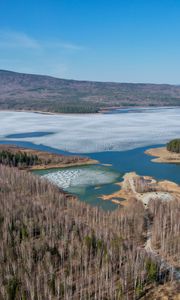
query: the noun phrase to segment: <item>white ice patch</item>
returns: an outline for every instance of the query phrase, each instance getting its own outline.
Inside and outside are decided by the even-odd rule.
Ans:
[[[132,149],[138,147],[155,144],[165,143],[170,139],[180,136],[180,108],[175,108],[167,109],[163,108],[151,109],[140,109],[139,112],[131,110],[131,113],[111,114],[86,114],[82,115],[78,114],[74,115],[50,115],[22,112],[0,112],[0,139],[5,139],[5,135],[12,134],[40,131],[54,132],[56,134],[44,136],[19,139],[22,141],[29,141],[37,144],[41,144],[67,151],[78,153],[82,153],[106,151],[112,150],[116,151]]]
[[[118,177],[117,173],[107,171],[104,170],[99,168],[95,169],[85,168],[74,168],[72,169],[67,169],[45,174],[41,177],[48,179],[49,181],[66,190],[70,187],[87,186],[91,186],[103,184],[107,184],[116,181],[114,180]]]

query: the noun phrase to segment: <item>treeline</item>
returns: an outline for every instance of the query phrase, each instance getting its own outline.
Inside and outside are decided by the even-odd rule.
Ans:
[[[169,279],[169,274],[161,268],[161,262],[150,256],[143,249],[145,241],[146,229],[144,217],[145,211],[143,205],[140,201],[132,200],[130,207],[119,209],[113,212],[104,212],[78,201],[73,196],[67,196],[56,187],[38,177],[24,171],[0,165],[0,295],[0,299],[20,300],[50,300],[60,299],[64,300],[95,299],[99,300],[140,299],[150,287],[163,281]]]
[[[94,103],[91,101],[84,101],[84,102],[77,98],[76,100],[68,101],[64,102],[62,99],[61,101],[54,99],[53,101],[47,100],[40,101],[31,99],[27,99],[27,101],[17,99],[12,100],[8,99],[8,101],[3,100],[1,101],[0,99],[0,108],[4,110],[6,110],[11,109],[20,111],[22,110],[39,111],[57,113],[70,113],[74,114],[79,113],[98,113],[101,107],[98,103],[98,101]],[[108,105],[105,106],[108,107]]]
[[[26,168],[35,166],[39,165],[43,165],[51,167],[53,165],[57,165],[57,166],[61,164],[66,165],[79,163],[83,164],[88,162],[88,157],[73,156],[61,155],[37,150],[20,148],[15,146],[7,145],[1,145],[0,148],[0,164],[6,165],[8,166],[22,168]]]
[[[167,144],[167,150],[172,152],[179,153],[180,153],[180,139],[175,139],[171,141]]]
[[[6,150],[0,150],[0,164],[2,164],[15,167],[26,167],[36,165],[40,163],[40,160],[39,160],[37,155],[32,155],[34,154],[29,155],[25,152],[21,152],[21,151],[14,152]]]
[[[52,111],[54,108],[54,112],[63,113],[70,113],[74,114],[79,113],[98,113],[99,109],[99,107],[95,104],[97,103],[86,103],[82,102],[82,104],[77,98],[77,102],[76,100],[74,104],[73,101],[69,104],[65,103],[58,103],[54,105],[53,104],[53,108],[49,108],[46,110],[50,111],[48,110]],[[78,101],[78,105],[77,103]]]
[[[171,85],[145,84],[101,82],[66,80],[54,78],[46,76],[23,74],[0,70],[0,109],[23,110],[29,110],[71,113],[93,113],[108,107],[137,106],[180,106],[180,87]]]

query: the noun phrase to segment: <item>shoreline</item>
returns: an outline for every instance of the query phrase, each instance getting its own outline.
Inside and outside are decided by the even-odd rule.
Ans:
[[[109,201],[108,200],[123,206],[129,206],[132,200],[134,199],[143,203],[144,207],[147,208],[148,204],[151,199],[159,199],[163,201],[170,201],[180,197],[180,186],[174,182],[166,180],[158,181],[154,178],[150,176],[140,176],[133,172],[128,172],[123,177],[123,181],[116,183],[120,188],[118,191],[108,195],[103,195],[99,197],[101,199],[105,201]]]
[[[99,113],[100,112],[94,113],[71,113],[55,112],[45,111],[27,110],[23,109],[25,110],[21,110],[5,109],[0,109],[0,112],[17,112],[32,113],[46,115],[51,115],[49,116],[58,115],[94,115],[92,114],[98,115]]]
[[[47,170],[52,169],[57,169],[66,168],[82,166],[95,165],[100,163],[98,161],[89,159],[87,162],[84,162],[80,163],[82,162],[63,164],[63,163],[52,165],[41,165],[33,166],[30,168],[27,169],[30,171]]]
[[[180,107],[180,106],[175,105],[177,106],[117,106],[107,107],[103,107],[98,110],[98,112],[83,113],[74,112],[76,113],[71,113],[55,112],[47,111],[24,109],[0,109],[0,112],[23,112],[40,114],[45,115],[83,115],[91,115],[95,114],[95,115],[107,113],[109,110],[109,112],[114,110],[115,111],[120,109],[124,110],[129,109],[134,109],[141,108],[139,109],[147,108],[145,109],[158,108],[167,108],[165,109]]]
[[[150,156],[155,157],[150,161],[154,162],[159,163],[167,163],[176,164],[180,164],[180,153],[171,152],[166,149],[166,147],[162,147],[158,148],[153,148],[147,149],[144,153]]]
[[[29,165],[17,165],[17,168],[21,170],[33,171],[37,170],[41,170],[56,169],[74,167],[79,166],[83,166],[94,165],[99,164],[99,161],[91,159],[92,158],[87,157],[83,157],[76,155],[72,156],[68,156],[60,154],[57,154],[49,152],[32,149],[28,148],[20,147],[13,145],[0,145],[0,152],[4,151],[7,152],[11,153],[13,155],[21,154],[25,154],[29,157],[33,157],[31,156],[37,157],[37,160],[35,164]]]

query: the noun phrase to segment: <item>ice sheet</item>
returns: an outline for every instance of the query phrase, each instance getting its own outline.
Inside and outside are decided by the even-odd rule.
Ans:
[[[5,136],[9,134],[13,134],[31,132],[54,132],[54,134],[37,137],[27,137],[20,140],[29,141],[38,144],[42,144],[63,150],[78,153],[82,153],[106,151],[112,150],[116,151],[121,150],[127,150],[142,146],[165,143],[170,139],[180,136],[180,108],[173,108],[169,109],[163,108],[149,109],[145,109],[135,110],[131,109],[131,113],[111,114],[88,114],[82,115],[78,114],[74,115],[49,115],[24,112],[0,112],[0,139],[6,139]]]

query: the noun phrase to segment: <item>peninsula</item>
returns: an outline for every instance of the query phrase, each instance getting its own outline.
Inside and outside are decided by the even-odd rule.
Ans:
[[[69,156],[58,154],[47,152],[31,149],[19,147],[12,145],[0,145],[0,163],[6,165],[16,167],[20,169],[29,170],[41,170],[48,169],[63,168],[75,166],[89,165],[98,163],[98,161],[84,157],[73,155],[75,156]]]
[[[112,194],[108,195],[102,195],[100,199],[106,200],[110,200],[115,203],[119,204],[123,206],[129,206],[131,203],[131,199],[135,199],[142,202],[146,208],[150,200],[156,200],[156,199],[165,201],[169,201],[174,200],[180,197],[180,186],[173,182],[165,180],[163,181],[158,181],[150,176],[138,176],[135,172],[131,172],[125,174],[122,182],[116,184],[120,186],[120,190]]]
[[[153,162],[162,163],[180,163],[180,139],[174,139],[169,142],[166,147],[154,148],[149,149],[145,151],[145,155],[146,154],[157,158],[152,159]]]

